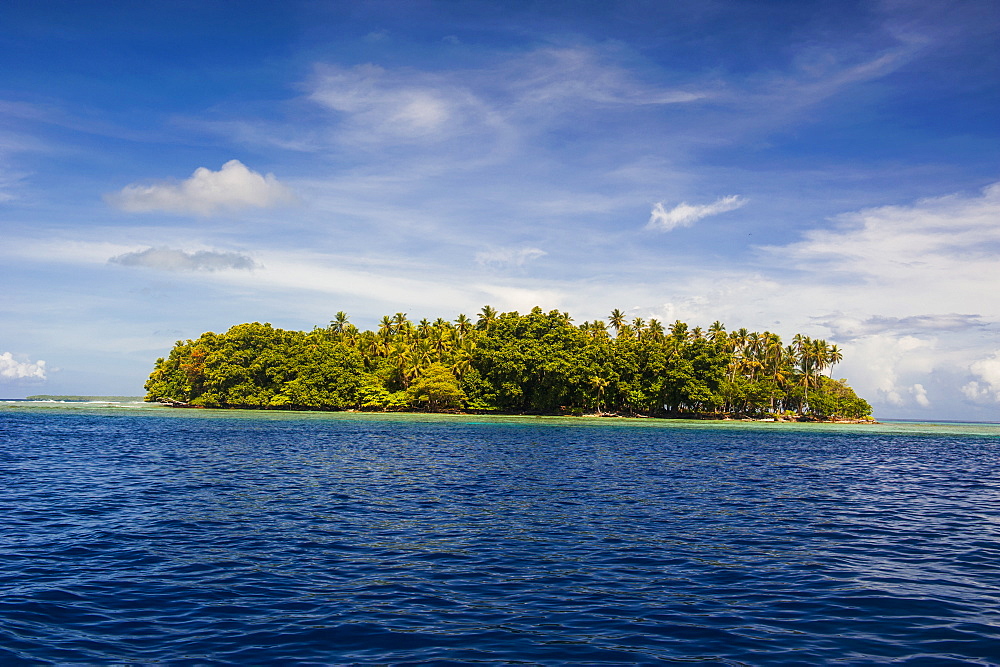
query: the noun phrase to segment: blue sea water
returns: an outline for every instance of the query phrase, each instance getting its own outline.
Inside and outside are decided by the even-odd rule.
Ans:
[[[0,406],[0,664],[131,663],[147,664],[602,663],[814,664],[818,663],[995,664],[1000,662],[1000,428],[996,426],[912,424],[865,426],[694,423],[629,420],[501,418],[191,411],[133,406]]]

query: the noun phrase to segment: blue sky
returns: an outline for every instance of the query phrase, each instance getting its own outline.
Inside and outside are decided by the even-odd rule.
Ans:
[[[634,316],[706,326],[717,319],[734,328],[822,337],[843,347],[846,360],[835,370],[873,403],[879,417],[1000,420],[1000,48],[1000,4],[993,2],[698,2],[6,2],[0,19],[0,398],[42,393],[138,394],[153,362],[177,341],[249,320],[308,330],[344,309],[362,329],[399,310],[413,319],[473,315],[486,303],[501,310],[557,307],[582,320],[605,317],[616,306]]]

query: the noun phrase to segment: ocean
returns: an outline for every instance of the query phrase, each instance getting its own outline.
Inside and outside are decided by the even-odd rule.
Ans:
[[[1000,664],[1000,426],[967,424],[832,425],[603,419],[183,410],[124,403],[75,404],[3,402],[0,413],[0,664],[507,664],[613,664],[695,662],[711,664]]]

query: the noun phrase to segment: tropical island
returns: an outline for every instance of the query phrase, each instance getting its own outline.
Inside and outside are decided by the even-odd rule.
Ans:
[[[665,328],[657,319],[628,321],[618,308],[607,319],[575,324],[568,313],[534,308],[530,313],[500,312],[486,305],[474,321],[462,313],[452,322],[440,318],[412,323],[403,312],[383,317],[377,330],[359,330],[342,311],[328,325],[307,332],[283,330],[258,322],[235,325],[223,334],[206,332],[196,340],[177,341],[167,357],[158,359],[146,384],[146,401],[181,407],[314,410],[493,412],[508,414],[603,415],[686,418],[728,418],[794,420],[871,420],[872,407],[842,380],[832,379],[832,368],[843,359],[839,347],[797,333],[787,346],[772,332],[729,331],[718,321],[705,330],[677,321]]]

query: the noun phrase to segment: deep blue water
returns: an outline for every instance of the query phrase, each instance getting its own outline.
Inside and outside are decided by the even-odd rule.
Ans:
[[[630,663],[676,661],[731,664],[902,663],[932,665],[1000,662],[1000,430],[908,427],[805,428],[793,425],[655,425],[625,422],[580,426],[554,421],[257,414],[162,410],[15,409],[0,410],[0,664],[93,663],[244,664],[415,663]]]

